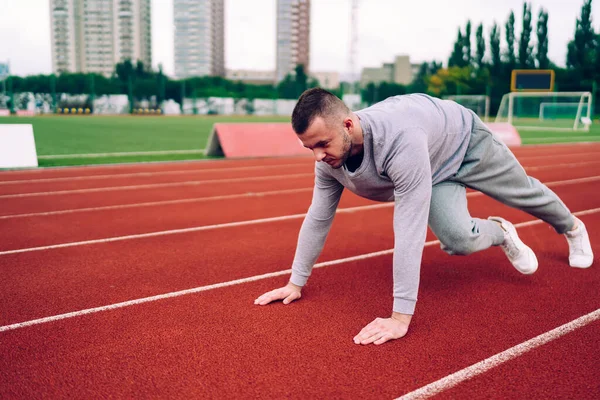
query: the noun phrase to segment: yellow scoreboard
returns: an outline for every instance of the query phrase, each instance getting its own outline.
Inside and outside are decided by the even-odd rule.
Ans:
[[[517,69],[512,70],[511,79],[511,91],[516,92],[520,92],[524,91],[529,92],[550,92],[554,91],[555,71],[550,69],[544,70],[536,69],[526,70]]]

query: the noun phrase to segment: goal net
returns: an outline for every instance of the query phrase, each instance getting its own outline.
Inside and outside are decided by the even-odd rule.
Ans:
[[[483,121],[488,121],[489,117],[490,107],[490,97],[486,95],[457,95],[453,96],[445,96],[444,99],[454,101],[459,104],[474,111]]]
[[[590,92],[512,92],[503,96],[496,118],[495,122],[510,123],[518,129],[562,131],[588,131],[591,123],[592,96]]]

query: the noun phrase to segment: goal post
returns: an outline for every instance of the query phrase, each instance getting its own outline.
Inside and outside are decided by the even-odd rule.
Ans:
[[[486,95],[455,95],[451,96],[444,96],[443,98],[447,100],[451,100],[465,107],[470,109],[476,113],[482,120],[487,121],[489,120],[490,106],[490,96]]]
[[[588,131],[591,123],[592,96],[590,92],[512,92],[504,95],[501,101],[495,121],[499,123],[510,123],[518,129],[527,130],[578,131]]]
[[[563,118],[579,114],[585,117],[588,115],[588,104],[573,103],[565,102],[542,102],[540,105],[539,121],[550,120],[554,120]],[[578,108],[582,107],[580,111]]]

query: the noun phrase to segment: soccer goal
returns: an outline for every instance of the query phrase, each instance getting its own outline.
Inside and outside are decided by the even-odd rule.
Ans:
[[[510,123],[518,129],[525,130],[581,131],[588,131],[591,124],[592,97],[590,92],[511,92],[503,96],[495,121],[501,123]]]
[[[474,111],[483,121],[488,121],[489,117],[490,107],[490,97],[486,95],[457,95],[453,96],[445,96],[444,99],[454,101],[459,104]]]

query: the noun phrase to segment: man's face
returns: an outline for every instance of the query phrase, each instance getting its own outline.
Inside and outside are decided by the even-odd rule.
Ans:
[[[316,117],[305,132],[298,136],[305,147],[311,149],[317,162],[325,162],[335,169],[341,168],[351,154],[352,146],[352,141],[341,117],[338,122],[330,121],[327,123],[323,117]]]

